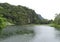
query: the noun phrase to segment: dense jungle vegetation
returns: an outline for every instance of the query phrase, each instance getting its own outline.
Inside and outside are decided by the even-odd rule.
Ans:
[[[1,16],[0,17],[1,17],[5,18],[8,23],[7,24],[9,23],[17,25],[21,25],[30,24],[39,24],[48,23],[45,21],[49,21],[45,19],[40,15],[39,15],[32,9],[28,8],[24,6],[18,5],[17,6],[6,3],[0,3],[0,15],[3,15]],[[2,20],[3,20],[3,19],[2,18]]]

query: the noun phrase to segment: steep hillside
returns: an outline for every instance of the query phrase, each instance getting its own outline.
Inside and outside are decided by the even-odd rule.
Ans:
[[[18,6],[7,4],[9,3],[0,3],[0,15],[4,15],[2,16],[7,19],[8,22],[18,25],[27,24],[32,24],[32,23],[36,24],[40,22],[39,16],[40,17],[41,17],[42,20],[42,17],[40,16],[37,15],[35,11],[26,7],[19,5]]]

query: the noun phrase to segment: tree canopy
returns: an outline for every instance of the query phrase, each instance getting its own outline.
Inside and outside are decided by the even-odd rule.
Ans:
[[[54,23],[60,25],[60,14],[57,14],[54,20]]]
[[[31,24],[32,23],[36,24],[40,23],[41,19],[40,19],[35,11],[31,9],[24,6],[18,5],[17,6],[8,4],[9,3],[0,3],[0,16],[2,14],[4,18],[6,18],[8,22],[18,25],[27,24]],[[40,15],[40,17],[41,17],[41,16]]]

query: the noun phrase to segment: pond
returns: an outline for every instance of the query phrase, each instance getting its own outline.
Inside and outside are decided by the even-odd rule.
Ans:
[[[17,35],[13,35],[0,41],[0,42],[60,42],[60,30],[56,29],[54,27],[51,27],[47,25],[27,25],[27,26],[21,26],[21,27],[20,26],[16,26],[14,27],[12,26],[10,27],[10,29],[7,28],[7,30],[4,29],[7,32],[7,30],[9,31],[10,30],[10,32],[16,31],[14,31],[19,29],[15,29],[15,28],[27,28],[28,30],[33,30],[34,31],[34,33],[29,33],[29,34],[17,34]],[[10,30],[12,28],[12,30]],[[14,30],[15,29],[15,30]]]

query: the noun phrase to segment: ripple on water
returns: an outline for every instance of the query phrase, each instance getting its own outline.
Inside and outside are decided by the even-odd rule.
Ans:
[[[30,34],[18,35],[12,36],[6,39],[1,41],[2,42],[60,42],[60,34],[59,36],[60,32],[60,31],[57,30],[53,27],[48,26],[44,25],[40,26],[38,25],[37,25],[33,26],[34,27],[30,26],[28,27],[34,28],[35,34],[36,35]],[[58,37],[59,37],[59,38],[58,39]]]

